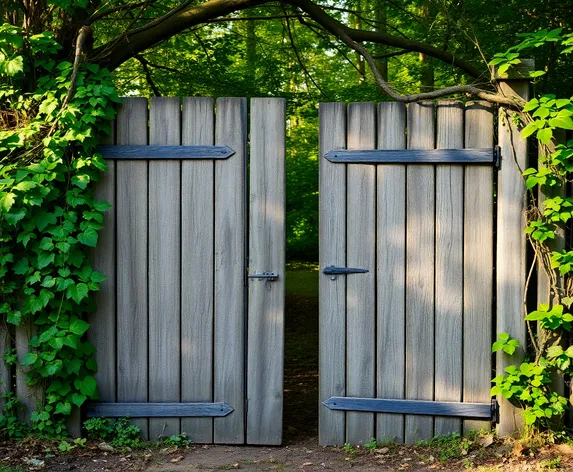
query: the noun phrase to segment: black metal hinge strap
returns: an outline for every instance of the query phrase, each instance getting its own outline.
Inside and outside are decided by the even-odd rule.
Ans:
[[[170,159],[174,160],[187,159],[226,159],[235,154],[235,151],[227,146],[187,145],[103,145],[96,148],[96,152],[101,153],[104,159],[154,159]]]
[[[441,149],[419,150],[412,149],[402,150],[377,150],[373,149],[367,150],[331,150],[324,155],[324,158],[334,163],[384,164],[458,164],[463,165],[482,164],[491,164],[496,165],[497,158],[495,149],[488,148],[466,149]]]
[[[381,399],[373,398],[340,397],[332,397],[322,403],[331,410],[355,411],[419,415],[458,417],[474,419],[492,420],[495,421],[495,417],[492,416],[496,410],[493,406],[493,403],[469,403],[414,400]]]
[[[228,415],[235,410],[229,405],[223,402],[211,403],[202,403],[198,402],[194,403],[89,403],[87,406],[87,417],[125,417],[127,416],[135,418],[140,417],[223,417]]]

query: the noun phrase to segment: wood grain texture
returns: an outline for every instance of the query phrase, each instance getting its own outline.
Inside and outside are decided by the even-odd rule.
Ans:
[[[0,396],[13,390],[13,381],[10,368],[2,359],[0,362]],[[0,326],[0,352],[4,353],[13,347],[13,337],[10,332],[7,324],[4,321]],[[5,403],[4,399],[0,399],[0,408],[2,408]]]
[[[154,161],[149,163],[149,402],[180,402],[180,289],[180,276],[181,214],[180,210],[181,196],[180,177],[181,162],[176,161]],[[153,97],[150,104],[150,144],[180,144],[180,98],[167,98]],[[169,418],[161,419],[151,418],[149,422],[149,439],[155,440],[160,436],[169,436],[180,432],[180,418]]]
[[[247,444],[281,445],[282,440],[284,344],[285,251],[285,202],[286,188],[285,165],[285,100],[278,98],[257,98],[251,100],[250,179],[249,244],[249,273],[259,273],[271,271],[278,273],[276,281],[249,279],[247,383]]]
[[[93,296],[97,309],[88,315],[87,320],[91,326],[87,333],[88,340],[96,347],[95,358],[97,362],[98,370],[95,375],[101,401],[116,401],[116,370],[117,366],[116,337],[116,243],[115,239],[116,205],[115,193],[116,179],[116,168],[114,162],[106,162],[107,170],[101,177],[100,182],[95,186],[94,199],[106,201],[111,204],[111,209],[104,213],[103,229],[99,233],[98,244],[92,254],[94,268],[106,276],[106,280],[100,284],[100,290]],[[114,144],[116,138],[115,134],[115,122],[111,122],[112,134],[103,139],[104,144]]]
[[[435,175],[433,166],[417,165],[407,167],[407,198],[406,202],[407,224],[406,285],[406,399],[433,400],[434,384],[434,284],[435,214]],[[434,149],[434,106],[430,103],[413,103],[408,106],[407,118],[408,124],[408,148],[417,149]],[[433,437],[433,418],[406,416],[405,423],[405,442],[412,443],[418,440],[427,439]]]
[[[436,209],[435,328],[435,400],[461,402],[462,398],[462,373],[463,279],[463,234],[464,170],[462,166],[444,165],[436,165]],[[444,149],[464,148],[464,105],[460,102],[443,102],[438,102],[437,113],[437,134],[436,147]],[[435,417],[434,435],[442,435],[452,433],[461,433],[461,420],[452,418],[443,418]]]
[[[497,333],[507,332],[525,347],[526,333],[523,308],[524,291],[526,276],[526,238],[523,230],[525,226],[526,191],[522,173],[527,167],[527,141],[520,140],[519,129],[513,124],[510,116],[501,108],[498,131],[498,141],[501,148],[503,161],[501,170],[498,174],[497,257],[497,310]],[[498,435],[508,435],[520,428],[522,424],[520,409],[513,407],[504,397],[498,396],[500,407],[500,422],[497,428]],[[529,95],[529,82],[525,80],[508,82],[500,82],[501,90],[504,94],[518,94],[528,101]],[[525,354],[521,346],[513,355],[509,356],[502,352],[497,352],[496,373],[501,374],[508,365],[521,363]]]
[[[24,320],[15,330],[15,347],[18,360],[16,367],[16,375],[15,379],[16,389],[16,393],[20,402],[21,409],[18,413],[19,419],[24,422],[31,423],[31,413],[35,411],[43,396],[42,391],[39,387],[29,387],[26,380],[29,367],[20,365],[23,358],[30,350],[28,343],[31,338],[36,335],[36,326],[29,320]]]
[[[464,348],[463,383],[463,402],[487,402],[490,398],[492,359],[491,353],[493,312],[493,170],[488,166],[467,166],[465,170],[464,211],[464,323],[463,344]],[[493,107],[486,102],[471,102],[466,104],[465,119],[465,147],[493,147]],[[491,424],[485,421],[464,420],[463,429],[466,434],[471,430],[479,430],[489,428]]]
[[[117,281],[117,402],[148,401],[148,344],[142,341],[148,338],[148,162],[126,161],[112,163],[116,166],[117,226],[116,239],[117,263],[116,267]],[[118,111],[117,120],[117,143],[121,145],[146,145],[148,141],[148,103],[146,98],[125,98]],[[143,437],[149,438],[148,419],[143,418],[134,420],[134,424],[141,428]]]
[[[346,391],[348,396],[375,397],[375,356],[376,310],[375,301],[376,195],[376,167],[360,164],[352,164],[347,166],[347,266],[369,268],[369,273],[347,275],[346,304],[347,308]],[[376,108],[374,103],[349,103],[348,110],[347,145],[349,149],[370,149],[376,147]],[[350,412],[347,416],[346,433],[346,441],[352,444],[362,444],[368,442],[374,433],[374,414]]]
[[[215,162],[215,202],[226,202],[215,206],[215,295],[214,356],[215,360],[214,381],[214,402],[227,402],[234,407],[235,411],[225,418],[214,419],[214,443],[244,443],[244,412],[245,385],[244,372],[244,314],[246,271],[246,255],[244,227],[246,211],[245,204],[246,142],[246,98],[218,98],[216,108],[216,144],[230,146],[236,153],[227,160]]]
[[[377,170],[377,288],[377,348],[376,397],[392,399],[403,399],[405,394],[405,310],[406,222],[406,167],[402,165],[378,165]],[[406,109],[404,104],[393,102],[383,102],[378,105],[378,135],[377,148],[382,149],[406,149]],[[394,440],[404,442],[404,416],[397,414],[381,414],[376,416],[376,438],[380,441]]]
[[[329,151],[324,157],[332,162],[344,163],[380,164],[385,163],[390,164],[394,163],[411,164],[417,163],[424,164],[462,164],[466,165],[473,164],[494,163],[494,157],[493,148],[473,149],[444,149],[422,150],[345,150]],[[463,127],[463,122],[459,124]]]
[[[319,278],[319,441],[321,445],[343,445],[345,441],[345,413],[328,410],[320,402],[332,396],[346,396],[345,360],[346,338],[346,276],[339,276],[332,280],[331,276],[321,273]],[[321,244],[319,246],[319,262],[321,268],[331,265],[346,266],[346,165],[336,165],[320,157],[319,162],[319,231]],[[346,108],[344,103],[321,103],[319,109],[320,133],[319,138],[320,156],[333,149],[340,149],[346,147]]]
[[[214,270],[213,232],[214,218],[214,163],[210,161],[184,161],[182,165],[182,250],[181,310],[182,401],[213,401],[213,292]],[[182,141],[183,145],[211,145],[214,141],[214,119],[213,100],[209,98],[186,98],[183,103]],[[186,432],[194,443],[211,443],[213,439],[213,420],[209,418],[194,418],[181,420],[181,432]]]

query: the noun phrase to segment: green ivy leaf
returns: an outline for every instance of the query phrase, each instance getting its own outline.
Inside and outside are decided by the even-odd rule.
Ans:
[[[33,365],[38,359],[38,354],[34,352],[29,352],[24,355],[24,356],[21,361],[21,364],[26,366]]]
[[[75,319],[70,325],[70,331],[75,334],[79,336],[83,335],[88,329],[90,325],[90,324],[83,320],[77,319]]]
[[[66,295],[68,299],[72,298],[75,302],[79,304],[83,299],[87,297],[89,290],[85,283],[74,284],[73,283],[67,288]],[[77,334],[79,333],[74,333]]]
[[[96,231],[92,228],[88,227],[84,232],[79,234],[77,238],[79,242],[87,246],[92,247],[96,247],[98,239],[98,235]]]

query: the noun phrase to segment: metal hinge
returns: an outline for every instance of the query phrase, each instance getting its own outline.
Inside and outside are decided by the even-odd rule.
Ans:
[[[499,424],[500,419],[499,416],[500,415],[499,408],[499,404],[494,396],[491,401],[491,420],[493,424]]]
[[[501,148],[500,146],[494,146],[494,167],[498,170],[500,170],[502,161]]]

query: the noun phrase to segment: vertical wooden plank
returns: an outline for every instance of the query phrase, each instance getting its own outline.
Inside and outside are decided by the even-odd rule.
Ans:
[[[319,413],[319,441],[321,445],[343,445],[345,441],[345,413],[327,409],[321,402],[333,396],[346,396],[346,377],[345,362],[346,340],[346,276],[333,278],[321,272],[319,280]],[[321,103],[319,110],[320,130],[319,145],[319,230],[320,235],[319,256],[320,269],[330,265],[346,266],[346,164],[333,164],[322,156],[332,149],[341,149],[346,147],[346,108],[344,103]]]
[[[149,162],[149,402],[180,402],[180,334],[180,297],[181,293],[180,278],[181,210],[180,161],[161,160]],[[151,99],[150,114],[150,144],[177,145],[181,143],[180,110],[180,99],[175,97],[163,98],[155,97]],[[161,436],[168,436],[180,433],[180,418],[151,418],[149,422],[149,438],[154,440]]]
[[[468,402],[486,403],[490,401],[491,375],[491,363],[493,288],[493,169],[489,166],[465,166],[464,212],[464,303],[463,346],[464,350],[463,383],[463,401]],[[465,148],[493,148],[493,110],[491,105],[486,102],[470,102],[466,104],[465,119]],[[463,420],[464,433],[474,430],[489,429],[490,423],[485,421]]]
[[[346,390],[348,396],[369,398],[375,396],[375,344],[376,322],[375,291],[376,263],[375,259],[376,237],[376,166],[351,164],[347,167],[347,266],[369,269],[369,273],[348,275],[346,300],[347,308],[347,348],[346,355],[347,381]],[[348,112],[347,145],[349,149],[373,149],[376,145],[376,109],[374,103],[349,103]],[[374,413],[348,412],[346,425],[347,441],[352,444],[362,444],[369,441],[374,434]]]
[[[380,398],[403,399],[405,394],[405,306],[406,224],[406,167],[402,165],[378,165],[377,170],[377,352],[377,385],[376,396]],[[378,105],[378,149],[406,149],[406,109],[404,104],[396,102],[383,102]],[[380,441],[396,440],[398,442],[404,442],[404,415],[390,414],[378,414],[376,420],[377,431],[376,438]]]
[[[99,232],[98,243],[93,253],[93,262],[94,268],[106,276],[106,280],[101,283],[99,291],[95,296],[96,311],[88,315],[88,320],[91,326],[87,333],[88,340],[96,347],[95,358],[97,362],[98,370],[95,375],[101,401],[110,402],[116,402],[116,360],[116,250],[116,162],[106,160],[107,170],[95,188],[94,198],[105,201],[111,204],[111,209],[104,213],[103,229]],[[111,123],[112,134],[102,139],[102,144],[114,144],[116,138],[115,123]]]
[[[182,250],[181,311],[182,401],[213,401],[213,286],[214,256],[213,252],[214,198],[214,163],[210,160],[182,161]],[[214,145],[214,121],[213,100],[209,98],[186,98],[183,103],[182,145]],[[181,431],[187,433],[194,443],[211,443],[213,439],[213,418],[181,418]]]
[[[246,127],[246,98],[219,98],[217,102],[216,117],[216,144],[230,146],[236,153],[227,160],[215,162],[215,282],[214,385],[214,401],[224,401],[233,407],[235,411],[226,417],[214,419],[214,443],[244,443],[244,414],[245,383],[244,340],[245,330],[244,321],[246,270],[245,235],[245,218]]]
[[[117,402],[148,402],[148,344],[142,340],[148,340],[148,178],[148,165],[146,161],[136,161],[120,160],[115,163],[117,176],[117,312]],[[148,103],[146,98],[125,98],[118,111],[117,122],[117,145],[148,145]],[[140,428],[144,437],[149,438],[148,423],[147,418],[138,418],[131,421]]]
[[[407,166],[407,197],[406,202],[407,226],[406,283],[406,399],[433,400],[434,384],[434,286],[435,212],[435,178],[434,167],[429,165]],[[408,149],[434,149],[434,107],[432,103],[413,103],[408,106]],[[406,415],[405,442],[410,443],[433,436],[433,417],[428,417]]]
[[[12,391],[12,381],[11,370],[2,359],[0,362],[0,396],[8,392]],[[7,351],[12,348],[12,338],[8,323],[2,322],[0,326],[0,356],[4,356]],[[4,407],[5,401],[0,397],[0,408]]]
[[[278,98],[259,98],[251,100],[250,181],[249,273],[259,273],[273,271],[279,273],[279,278],[272,282],[254,279],[249,280],[247,390],[248,411],[247,416],[247,444],[281,445],[282,439],[284,345],[285,248],[285,100]]]
[[[18,359],[18,363],[16,367],[16,394],[19,398],[22,409],[19,415],[21,420],[30,423],[31,419],[31,413],[36,410],[37,404],[41,401],[42,395],[41,389],[37,386],[33,387],[28,386],[26,381],[29,368],[21,365],[22,358],[29,352],[29,347],[28,342],[36,333],[36,327],[31,320],[24,320],[15,330],[15,346]]]
[[[437,165],[436,170],[436,240],[435,295],[435,400],[460,402],[462,398],[462,379],[463,273],[463,231],[464,171],[463,166],[445,165]],[[464,108],[462,102],[438,102],[437,115],[437,134],[436,147],[443,149],[458,149],[464,146]],[[435,417],[434,435],[461,433],[461,419],[445,418]]]
[[[523,304],[526,275],[526,238],[523,230],[525,226],[526,191],[522,173],[527,167],[527,140],[520,140],[518,127],[512,122],[511,114],[500,108],[499,115],[498,140],[502,154],[502,166],[498,174],[497,255],[497,282],[497,333],[506,332],[519,341],[522,346],[511,356],[498,351],[496,366],[497,374],[502,374],[508,365],[518,364],[523,360],[526,335]],[[500,407],[500,422],[497,428],[498,435],[509,435],[522,426],[521,410],[514,407],[501,396],[497,397]],[[525,80],[500,81],[501,92],[508,95],[518,94],[528,101],[529,95],[529,82]]]

